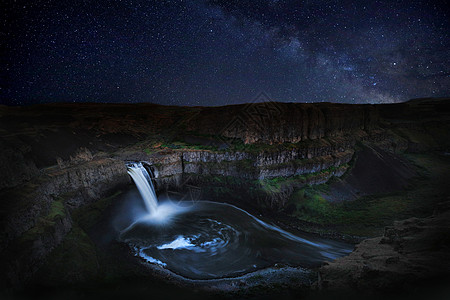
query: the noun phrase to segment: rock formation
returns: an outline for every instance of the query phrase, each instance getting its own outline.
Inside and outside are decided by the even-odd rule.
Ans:
[[[397,152],[429,149],[444,151],[450,150],[448,101],[427,99],[392,105],[369,105],[264,103],[218,107],[178,107],[149,104],[126,105],[122,104],[50,104],[25,107],[0,107],[0,194],[2,202],[1,219],[2,244],[0,250],[6,284],[22,284],[38,269],[47,255],[57,246],[72,227],[71,211],[114,193],[118,187],[130,184],[124,163],[127,160],[147,161],[157,173],[156,185],[158,190],[180,190],[189,185],[204,187],[210,199],[219,201],[224,190],[242,190],[240,201],[243,206],[264,206],[269,209],[283,208],[295,189],[310,184],[324,183],[334,176],[340,177],[349,169],[364,147],[373,147],[394,156]],[[322,284],[334,284],[332,272],[324,271]],[[387,237],[367,244],[387,241],[379,247],[394,247]],[[272,185],[270,180],[291,179],[285,184]],[[400,262],[409,257],[400,256]]]
[[[356,293],[363,293],[395,291],[404,291],[428,284],[430,280],[439,282],[449,277],[450,263],[449,259],[450,241],[450,202],[444,202],[436,211],[434,215],[426,218],[412,218],[397,222],[392,226],[386,227],[384,236],[366,240],[356,246],[355,250],[348,256],[327,264],[320,269],[318,284],[319,288],[330,291],[336,290],[345,291],[351,290]]]

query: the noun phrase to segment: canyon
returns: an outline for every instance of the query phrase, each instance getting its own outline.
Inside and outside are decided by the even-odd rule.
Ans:
[[[388,288],[389,275],[416,280],[423,278],[408,269],[417,259],[428,262],[427,251],[419,252],[417,244],[408,243],[408,237],[420,236],[418,244],[437,240],[450,227],[445,217],[448,205],[439,204],[450,200],[448,186],[442,181],[449,175],[450,129],[450,103],[448,99],[417,99],[404,103],[380,105],[354,105],[325,103],[301,104],[269,102],[219,107],[181,107],[150,104],[47,104],[24,107],[0,106],[0,142],[1,254],[2,287],[9,290],[23,287],[35,280],[41,269],[45,269],[49,259],[74,231],[84,231],[83,236],[87,239],[88,228],[99,220],[99,211],[104,211],[117,197],[116,193],[133,185],[124,162],[140,161],[153,171],[156,192],[170,198],[227,202],[271,219],[281,227],[303,230],[356,243],[362,242],[351,255],[329,263],[317,271],[318,277],[313,285],[318,289],[348,288],[358,284],[362,290],[375,278]],[[321,213],[331,205],[344,205],[363,202],[371,197],[394,194],[398,198],[393,205],[404,206],[413,200],[402,200],[411,193],[418,194],[411,185],[429,181],[435,182],[433,194],[421,196],[432,198],[401,215],[406,219],[417,215],[423,219],[399,223],[386,230],[383,237],[375,237],[385,226],[379,226],[370,232],[355,233],[340,223],[333,214]],[[442,261],[447,257],[448,238],[435,250]],[[449,276],[440,267],[427,272],[427,278]],[[423,232],[429,229],[413,230],[419,226],[443,227],[441,231],[433,229],[430,235]],[[388,269],[399,264],[395,262],[387,267],[379,267],[387,261],[401,261],[400,271]],[[94,211],[93,217],[87,221],[86,216]],[[415,249],[410,259],[408,249]]]

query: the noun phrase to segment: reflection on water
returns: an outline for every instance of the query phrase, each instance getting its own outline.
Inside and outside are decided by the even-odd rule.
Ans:
[[[324,261],[331,260],[347,254],[351,251],[351,246],[342,243],[317,237],[305,237],[294,235],[275,226],[267,224],[243,210],[231,205],[204,201],[193,203],[176,204],[169,201],[158,204],[162,214],[142,215],[129,225],[124,227],[119,236],[119,240],[127,243],[135,250],[137,255],[145,259],[149,262],[161,265],[178,274],[191,279],[207,279],[236,276],[280,263],[293,266],[310,267],[318,266]]]

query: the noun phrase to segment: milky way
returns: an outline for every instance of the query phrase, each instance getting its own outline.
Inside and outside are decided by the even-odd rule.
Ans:
[[[2,44],[2,68],[0,101],[5,104],[27,104],[47,102],[145,102],[182,105],[221,105],[253,101],[262,92],[274,101],[293,102],[312,102],[323,101],[353,103],[386,103],[404,101],[412,98],[450,96],[450,49],[448,11],[444,1],[333,1],[254,0],[102,1],[7,1],[3,9]]]

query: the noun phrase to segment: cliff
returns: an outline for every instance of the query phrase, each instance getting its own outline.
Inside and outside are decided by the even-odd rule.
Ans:
[[[376,293],[391,291],[404,291],[417,288],[433,282],[437,284],[444,282],[448,279],[450,267],[449,255],[450,241],[450,207],[449,202],[443,202],[431,217],[423,218],[412,218],[395,222],[393,226],[386,226],[384,236],[366,240],[356,246],[356,248],[350,255],[325,264],[319,272],[318,288],[329,291],[347,291],[351,290],[355,293]]]
[[[41,170],[41,176],[15,189],[9,189],[1,193],[2,205],[1,227],[2,231],[2,242],[0,250],[2,254],[1,265],[8,283],[15,285],[19,285],[26,281],[42,264],[45,258],[63,239],[72,228],[73,224],[71,216],[71,212],[82,206],[89,204],[113,193],[122,186],[129,184],[130,180],[123,162],[110,159],[96,159],[90,161],[80,162],[75,166],[70,166],[62,168],[58,166]]]
[[[327,156],[353,152],[357,141],[372,142],[389,151],[422,151],[416,147],[434,147],[445,151],[449,145],[445,138],[448,131],[448,105],[446,100],[423,100],[401,104],[387,105],[349,105],[325,103],[313,104],[301,104],[269,102],[219,107],[179,107],[148,104],[127,105],[121,104],[50,104],[25,107],[0,107],[0,177],[0,189],[17,186],[39,176],[43,169],[56,165],[58,160],[69,161],[81,148],[87,148],[94,156],[122,158],[124,153],[146,154],[156,152],[182,150],[187,153],[184,161],[188,163],[199,163],[194,155],[202,155],[201,163],[243,160],[251,160],[253,165],[261,168],[257,173],[256,178],[295,175],[300,172],[291,167],[287,169],[279,165],[309,160],[321,157],[318,162],[329,160]],[[425,135],[431,136],[431,141],[422,140]],[[199,154],[191,150],[204,150]]]
[[[305,186],[326,183],[331,179],[345,175],[341,183],[332,185],[331,201],[341,195],[343,200],[354,199],[354,195],[370,194],[375,191],[366,185],[376,185],[378,190],[389,192],[401,189],[415,173],[407,163],[399,162],[398,152],[448,151],[450,138],[448,101],[426,99],[395,105],[368,105],[264,103],[218,107],[180,107],[149,104],[126,105],[122,104],[50,104],[25,107],[0,107],[0,177],[2,252],[2,269],[6,270],[4,281],[14,284],[24,283],[39,268],[45,258],[61,241],[73,226],[72,213],[78,209],[114,193],[119,188],[130,184],[124,162],[128,160],[144,161],[157,173],[156,186],[158,191],[176,196],[191,194],[211,200],[228,201],[254,210],[270,212],[286,209],[295,192]],[[381,164],[379,180],[371,181],[373,173],[366,166]],[[399,184],[391,185],[382,180],[383,173],[398,177]],[[404,171],[395,173],[393,169]]]
[[[371,130],[379,126],[377,108],[371,105],[349,105],[328,103],[324,104],[300,104],[267,102],[242,105],[227,106],[219,108],[203,108],[192,118],[186,122],[186,130],[204,134],[215,135],[219,134],[225,137],[239,139],[247,144],[260,143],[268,144],[289,143],[295,143],[307,140],[314,140],[326,137],[331,137],[349,133],[359,130]]]

